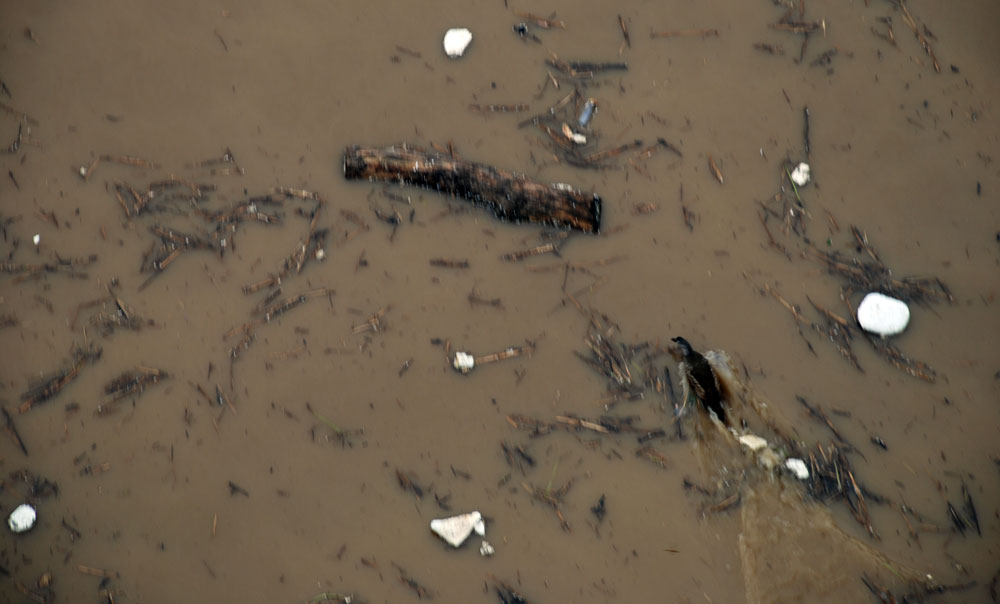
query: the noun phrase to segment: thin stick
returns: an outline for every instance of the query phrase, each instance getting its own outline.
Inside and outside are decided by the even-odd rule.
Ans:
[[[712,28],[701,28],[697,29],[669,30],[668,31],[654,32],[650,34],[650,39],[665,38],[694,37],[706,38],[709,37],[715,37],[719,36],[719,30]]]

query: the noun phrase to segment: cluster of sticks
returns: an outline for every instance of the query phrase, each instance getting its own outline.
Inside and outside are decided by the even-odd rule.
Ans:
[[[870,257],[870,261],[854,258],[845,258],[839,251],[828,252],[818,249],[814,249],[815,256],[831,273],[838,274],[846,280],[852,289],[859,291],[879,291],[908,302],[925,303],[936,301],[954,302],[954,298],[949,288],[938,277],[906,277],[899,279],[894,276],[892,270],[886,266],[869,242],[867,235],[854,225],[850,225],[849,229],[857,245],[857,249],[862,250]]]
[[[283,205],[284,196],[275,197],[271,195],[251,196],[224,209],[210,209],[217,185],[200,183],[171,174],[164,179],[153,181],[141,189],[126,182],[113,182],[112,190],[127,220],[162,214],[168,214],[201,218],[209,227],[201,232],[184,232],[172,226],[156,222],[148,228],[157,239],[142,259],[140,270],[149,276],[139,289],[144,288],[171,265],[185,251],[203,250],[222,255],[234,246],[234,237],[239,224],[249,222],[268,225],[279,224],[283,219],[276,209]],[[243,171],[236,163],[233,153],[227,148],[221,157],[188,164],[200,176],[242,175]],[[140,169],[158,169],[158,164],[139,157],[102,155],[88,166],[79,168],[81,177],[87,181],[100,162],[112,162]]]
[[[929,596],[951,592],[957,592],[972,588],[976,585],[976,581],[970,581],[966,583],[947,585],[933,583],[913,582],[917,584],[914,591],[897,596],[888,588],[880,586],[872,579],[866,575],[862,575],[861,580],[869,591],[883,604],[894,604],[925,601]],[[996,577],[1000,575],[1000,570],[995,576],[991,590],[993,596],[997,596],[996,584]],[[993,597],[994,602],[998,599]]]
[[[141,394],[149,387],[168,377],[168,373],[159,369],[144,367],[137,367],[132,370],[127,370],[109,382],[104,387],[104,393],[109,404],[130,396]]]
[[[86,348],[78,347],[73,351],[71,362],[65,367],[31,385],[28,390],[21,394],[20,398],[22,402],[19,408],[19,413],[25,413],[38,404],[47,401],[61,392],[68,384],[77,379],[84,367],[97,361],[101,357],[102,348],[92,343]]]
[[[144,319],[135,313],[114,290],[118,283],[115,279],[107,286],[108,295],[100,298],[81,303],[77,307],[70,322],[70,328],[74,329],[80,313],[84,310],[100,306],[101,310],[91,315],[88,322],[97,328],[102,337],[109,337],[115,330],[122,329],[137,331],[146,326],[155,326],[155,321]]]
[[[869,334],[860,328],[851,299],[856,293],[881,292],[908,302],[928,304],[939,301],[953,302],[954,298],[949,288],[938,277],[911,277],[897,278],[871,245],[865,232],[853,225],[848,226],[857,252],[863,252],[869,258],[847,257],[837,250],[829,251],[820,249],[811,242],[806,231],[806,220],[809,216],[788,171],[790,163],[786,162],[782,169],[783,184],[780,192],[768,203],[761,203],[760,218],[770,246],[792,260],[792,255],[784,245],[776,240],[768,227],[768,221],[773,217],[782,221],[782,230],[786,236],[793,235],[800,239],[806,247],[805,257],[812,257],[831,273],[842,278],[845,283],[840,296],[849,311],[850,320],[821,306],[809,298],[810,303],[823,318],[823,325],[807,321],[801,312],[801,307],[788,301],[768,285],[763,286],[764,292],[771,295],[793,315],[801,336],[812,353],[816,352],[802,332],[802,326],[806,325],[821,335],[828,337],[839,353],[859,371],[863,370],[851,346],[856,329],[886,361],[907,374],[932,383],[936,380],[936,371],[929,365],[909,357],[885,338]],[[809,147],[809,113],[807,107],[804,111],[805,121],[805,146]],[[830,228],[835,231],[841,230],[834,218],[829,216]],[[795,195],[793,201],[788,195],[784,183],[785,178]]]
[[[867,530],[871,537],[879,540],[879,535],[873,526],[863,490],[855,478],[852,466],[846,455],[846,450],[843,444],[832,442],[827,446],[816,444],[815,451],[809,450],[808,455],[810,475],[806,485],[807,492],[816,499],[824,503],[836,499],[843,499],[850,509],[853,516],[858,523]],[[804,456],[804,452],[799,452],[798,456]]]
[[[826,33],[826,22],[822,19],[818,21],[805,19],[805,3],[804,0],[797,3],[783,3],[788,8],[778,21],[769,25],[770,29],[802,36],[802,40],[799,57],[796,62],[800,63],[804,60],[810,36],[818,32]]]
[[[319,194],[308,190],[284,187],[277,187],[272,194],[256,197],[237,205],[225,214],[211,214],[208,219],[221,224],[237,221],[243,216],[255,216],[257,220],[269,225],[279,222],[279,214],[267,214],[260,211],[259,205],[282,206],[289,200],[297,200],[307,203],[314,203],[311,209],[296,208],[296,213],[307,219],[309,223],[306,235],[283,261],[278,270],[257,282],[242,287],[243,294],[250,295],[265,291],[263,298],[251,309],[251,320],[229,330],[223,336],[224,340],[239,334],[239,338],[229,350],[231,381],[233,364],[254,342],[257,328],[270,322],[315,297],[330,296],[335,292],[326,288],[315,288],[282,299],[283,286],[288,276],[300,274],[311,259],[322,260],[326,254],[325,248],[328,229],[317,228],[326,203]]]
[[[661,150],[669,151],[680,157],[684,157],[680,149],[661,136],[651,143],[644,144],[642,140],[635,140],[610,148],[598,149],[600,134],[590,126],[598,105],[595,99],[583,96],[581,80],[574,80],[574,89],[542,113],[520,122],[519,127],[536,126],[545,136],[543,141],[556,160],[576,167],[592,169],[606,169],[614,167],[617,159],[626,154],[628,163],[640,172],[642,168],[639,162],[648,159]],[[577,73],[571,65],[594,68],[601,66],[592,64],[569,64],[559,61],[558,65],[566,65],[565,69],[568,74]]]
[[[577,357],[609,380],[608,395],[604,409],[609,409],[620,401],[631,401],[643,399],[647,391],[652,390],[659,394],[666,394],[676,409],[680,403],[677,398],[668,366],[659,364],[660,359],[669,354],[666,349],[648,342],[629,344],[618,341],[619,327],[605,315],[590,311],[587,335],[584,339],[590,354],[574,351]]]
[[[30,277],[38,277],[43,274],[62,274],[74,278],[86,279],[90,276],[85,272],[78,270],[97,261],[97,255],[91,255],[85,258],[73,258],[65,259],[57,256],[55,262],[37,263],[16,263],[8,262],[0,263],[0,272],[17,275],[19,279]]]

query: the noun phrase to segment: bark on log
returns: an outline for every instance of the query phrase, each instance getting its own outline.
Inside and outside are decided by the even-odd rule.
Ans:
[[[566,184],[546,184],[530,180],[523,175],[455,158],[445,154],[404,146],[382,147],[351,146],[346,149],[344,159],[344,174],[347,179],[399,182],[424,187],[464,198],[491,211],[497,218],[516,223],[529,222],[546,224],[554,227],[573,229],[594,234],[599,233],[602,201],[598,195],[579,191]]]

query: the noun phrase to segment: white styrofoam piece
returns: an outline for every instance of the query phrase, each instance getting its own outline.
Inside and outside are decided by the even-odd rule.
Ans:
[[[448,30],[444,37],[443,44],[446,54],[451,58],[458,58],[462,56],[472,40],[472,35],[471,31],[465,28],[454,28]]]
[[[13,510],[8,519],[8,525],[11,531],[15,533],[22,533],[28,531],[33,527],[37,517],[36,509],[28,504],[22,504]]]
[[[480,511],[473,512],[446,518],[432,520],[430,524],[431,530],[449,544],[456,548],[460,547],[470,535],[474,531],[481,536],[485,536],[485,524]]]
[[[872,292],[865,296],[857,310],[858,322],[865,331],[883,336],[895,335],[900,333],[907,327],[910,317],[910,312],[906,302],[876,292]]]

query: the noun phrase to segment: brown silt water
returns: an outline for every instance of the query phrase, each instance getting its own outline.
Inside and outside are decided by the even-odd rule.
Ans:
[[[38,519],[28,532],[0,531],[0,602],[793,602],[996,602],[1000,579],[1000,313],[1000,177],[996,98],[1000,98],[997,4],[911,1],[522,4],[497,0],[471,3],[4,3],[0,9],[0,221],[4,258],[0,267],[0,420],[0,514],[29,502]],[[345,149],[405,145],[440,161],[474,162],[602,198],[599,234],[506,221],[466,199],[396,182],[345,179]],[[853,314],[869,290],[905,300],[911,316],[903,333],[885,339],[863,332]],[[675,336],[686,338],[718,379],[728,424],[711,418],[679,363]],[[478,510],[486,528],[455,549],[430,531],[430,521]],[[474,38],[460,59],[446,56],[441,41],[451,27],[468,27]],[[810,167],[810,182],[793,185],[792,172],[802,162]],[[467,375],[452,367],[459,351],[475,359]]]

